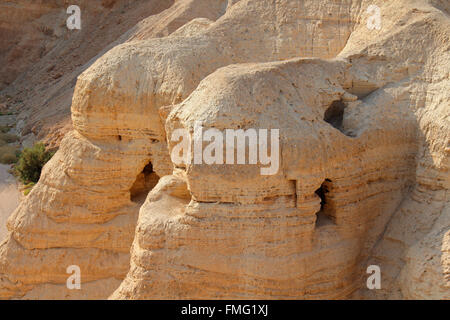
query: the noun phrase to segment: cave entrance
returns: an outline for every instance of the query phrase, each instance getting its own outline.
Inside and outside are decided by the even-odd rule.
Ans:
[[[159,180],[159,176],[153,171],[153,167],[151,162],[146,165],[141,173],[137,176],[136,180],[130,190],[130,195],[131,201],[136,202],[143,202],[150,191],[155,187]]]
[[[321,185],[315,192],[316,195],[318,195],[321,201],[320,204],[320,210],[316,214],[316,227],[320,227],[326,225],[335,225],[334,216],[332,208],[330,205],[330,191],[332,186],[332,182],[330,179],[326,179]]]
[[[325,112],[324,117],[324,121],[325,121],[330,124],[335,128],[344,133],[343,130],[342,124],[343,124],[344,113],[346,106],[342,100],[338,100],[333,102],[332,103]]]

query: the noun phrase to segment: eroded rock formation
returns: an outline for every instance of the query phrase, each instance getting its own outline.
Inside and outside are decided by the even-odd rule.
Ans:
[[[126,41],[141,40],[166,36],[193,19],[198,18],[216,20],[225,11],[224,1],[192,0],[181,1],[165,0],[124,0],[76,1],[81,11],[81,30],[67,30],[66,21],[69,16],[66,11],[71,2],[58,0],[47,1],[31,0],[0,1],[0,91],[0,97],[11,97],[8,103],[19,113],[17,129],[24,136],[33,134],[52,146],[58,146],[65,133],[71,129],[70,108],[77,77],[102,55],[116,45]]]
[[[8,221],[9,236],[0,246],[0,298],[106,297],[134,299],[155,298],[450,298],[450,281],[448,188],[449,94],[450,31],[449,6],[445,1],[296,1],[242,0],[215,2],[210,16],[196,14],[160,38],[142,39],[139,35],[107,52],[78,77],[72,103],[73,131],[66,135],[56,156],[45,166],[41,180]],[[263,176],[256,165],[198,165],[174,166],[169,156],[174,144],[169,139],[176,127],[191,131],[196,121],[209,129],[280,128],[280,169],[275,175]],[[376,263],[382,268],[383,290],[374,292],[364,289],[367,265]],[[81,267],[83,288],[75,292],[65,288],[67,266],[75,264]],[[381,30],[368,30],[368,5],[377,4],[383,13]],[[195,1],[176,1],[172,7],[160,14],[164,17],[190,5]]]

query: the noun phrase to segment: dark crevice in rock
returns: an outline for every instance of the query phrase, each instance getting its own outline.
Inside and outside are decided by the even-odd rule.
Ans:
[[[338,101],[334,101],[328,108],[325,112],[324,117],[324,121],[325,121],[330,124],[337,129],[341,131],[342,131],[342,126],[344,114],[345,107],[346,107],[344,103],[340,100]]]
[[[324,121],[328,123],[338,130],[342,133],[350,137],[354,137],[355,135],[350,132],[348,132],[343,128],[343,124],[344,116],[346,105],[342,100],[336,100],[338,101],[333,101],[332,103],[325,112],[324,115]]]
[[[335,225],[333,214],[331,209],[329,205],[329,191],[332,183],[330,179],[326,179],[322,184],[315,192],[316,196],[317,194],[321,200],[320,205],[320,211],[316,213],[316,227],[320,227],[326,225]]]
[[[153,167],[151,162],[146,165],[141,173],[137,176],[136,180],[130,190],[131,201],[136,202],[143,202],[150,191],[155,187],[159,180],[159,176],[153,171]]]

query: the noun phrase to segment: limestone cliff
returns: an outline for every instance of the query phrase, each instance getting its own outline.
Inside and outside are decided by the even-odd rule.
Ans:
[[[205,12],[201,1],[180,1],[129,31],[122,42],[97,59],[78,77],[72,101],[73,130],[62,140],[59,151],[43,170],[41,180],[8,221],[9,236],[0,246],[0,298],[111,298],[126,299],[163,298],[329,298],[450,298],[449,146],[450,5],[445,1],[369,1],[364,0],[314,1],[280,1],[262,0],[216,1]],[[184,166],[174,165],[169,156],[174,146],[169,138],[177,127],[192,131],[197,121],[207,128],[225,129],[276,128],[280,130],[280,169],[275,175],[261,176],[259,166],[190,164]],[[382,290],[365,290],[366,269],[369,264],[381,266]],[[66,289],[67,266],[76,264],[82,269],[82,290]],[[377,5],[382,12],[380,30],[368,28],[368,5]]]

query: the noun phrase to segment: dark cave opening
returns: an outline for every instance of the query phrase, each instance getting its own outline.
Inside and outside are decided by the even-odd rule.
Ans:
[[[316,214],[316,227],[318,227],[326,225],[335,224],[332,213],[329,201],[329,194],[332,183],[330,179],[326,179],[321,185],[314,193],[319,196],[320,200],[320,210]]]
[[[150,161],[143,169],[141,173],[137,176],[135,181],[133,185],[130,190],[131,201],[136,202],[143,202],[150,191],[155,187],[159,180],[159,176],[153,171],[153,166]]]
[[[343,130],[342,125],[343,123],[344,113],[346,106],[342,100],[338,100],[333,102],[332,103],[325,112],[324,117],[324,121],[325,121],[330,124],[335,128],[344,133]]]

